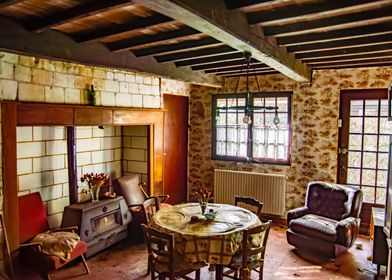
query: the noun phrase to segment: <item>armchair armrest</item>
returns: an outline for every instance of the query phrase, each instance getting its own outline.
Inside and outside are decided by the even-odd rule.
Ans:
[[[359,230],[359,219],[352,217],[348,217],[338,222],[336,226],[337,237],[337,241],[338,243],[347,247],[350,248],[353,244],[357,237]]]
[[[290,222],[292,219],[296,219],[301,217],[309,213],[309,208],[305,206],[303,207],[302,207],[290,210],[287,214],[287,224],[289,227]]]
[[[24,243],[19,245],[19,249],[30,248],[36,248],[40,253],[42,249],[42,247],[41,249],[42,243],[40,242],[33,242],[29,243]]]
[[[157,195],[157,196],[159,203],[164,203],[169,197],[169,195]]]

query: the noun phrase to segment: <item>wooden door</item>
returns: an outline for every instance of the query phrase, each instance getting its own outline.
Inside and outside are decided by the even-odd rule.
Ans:
[[[353,185],[361,188],[363,192],[363,204],[361,214],[361,232],[366,234],[370,224],[371,206],[384,207],[385,201],[387,180],[388,162],[389,136],[392,132],[392,124],[388,122],[387,115],[388,110],[387,101],[387,91],[380,89],[368,90],[342,91],[340,101],[340,118],[343,122],[339,132],[339,150],[338,183]]]
[[[187,168],[188,146],[188,111],[189,101],[188,97],[171,95],[167,95],[165,94],[163,98],[165,112],[164,121],[164,175],[163,180],[164,190],[164,194],[168,194],[170,197],[168,201],[171,204],[175,204],[186,201],[187,197]]]

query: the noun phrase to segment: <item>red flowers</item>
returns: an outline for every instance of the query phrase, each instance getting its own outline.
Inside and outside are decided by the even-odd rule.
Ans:
[[[80,178],[81,182],[87,182],[87,184],[90,189],[93,188],[99,188],[103,186],[107,181],[109,177],[110,176],[104,173],[96,173],[98,174],[90,173],[86,173]]]
[[[194,195],[197,197],[200,203],[204,202],[208,202],[213,199],[212,194],[207,188],[199,188],[199,190],[194,191],[193,194]]]

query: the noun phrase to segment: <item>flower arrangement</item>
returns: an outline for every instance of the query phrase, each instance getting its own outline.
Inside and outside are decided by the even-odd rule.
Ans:
[[[193,195],[197,197],[200,204],[201,203],[207,203],[211,200],[213,199],[212,194],[207,188],[199,188],[199,189],[193,192]]]
[[[96,173],[98,174],[90,173],[85,173],[80,179],[82,183],[85,182],[86,182],[89,189],[99,188],[103,186],[107,181],[109,177],[110,176],[104,173]]]

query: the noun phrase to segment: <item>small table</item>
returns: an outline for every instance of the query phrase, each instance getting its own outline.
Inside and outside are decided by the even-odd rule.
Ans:
[[[377,276],[380,272],[380,265],[387,265],[388,255],[388,246],[385,234],[383,231],[384,223],[384,218],[385,208],[380,208],[372,207],[372,213],[370,223],[370,238],[373,239],[372,262],[377,265]]]
[[[191,263],[205,261],[210,264],[217,264],[216,278],[221,279],[222,266],[230,263],[232,257],[239,248],[242,241],[242,230],[261,224],[257,216],[248,210],[235,206],[223,204],[208,204],[207,210],[212,209],[219,212],[214,220],[207,220],[202,216],[200,207],[198,203],[186,203],[162,209],[154,216],[150,223],[151,226],[165,232],[172,233],[175,239],[176,251],[184,255],[186,261]],[[252,241],[259,245],[265,236],[254,236]],[[196,216],[200,219],[192,223],[191,216]]]

